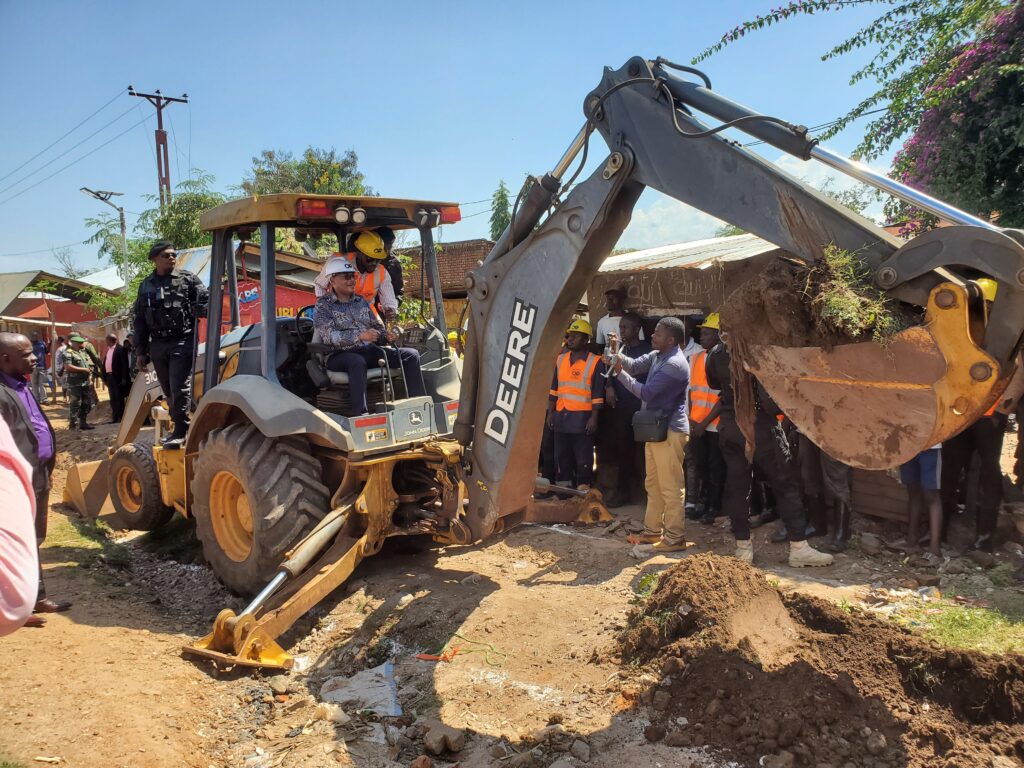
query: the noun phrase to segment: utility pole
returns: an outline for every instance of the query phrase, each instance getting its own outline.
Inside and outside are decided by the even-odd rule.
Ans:
[[[114,196],[122,196],[123,193],[107,191],[96,191],[86,187],[81,187],[80,191],[96,199],[109,205],[118,211],[119,215],[122,246],[122,278],[126,288],[129,281],[129,274],[128,253],[126,235],[126,221],[124,208],[116,205],[109,200]]]
[[[160,204],[162,210],[171,200],[171,186],[169,174],[169,158],[167,136],[163,128],[162,117],[162,111],[169,103],[188,103],[188,93],[184,94],[179,98],[163,96],[159,89],[152,94],[136,92],[131,84],[127,89],[130,96],[145,98],[156,108],[157,120],[157,128],[155,134],[158,181]]]

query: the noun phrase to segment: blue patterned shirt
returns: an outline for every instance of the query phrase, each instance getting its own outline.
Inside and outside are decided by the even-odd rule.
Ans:
[[[360,296],[354,295],[351,301],[344,302],[338,299],[332,291],[318,298],[315,306],[313,320],[315,328],[318,332],[322,343],[344,349],[365,346],[369,343],[358,339],[360,332],[372,329],[384,332],[385,328],[374,314],[369,304]]]

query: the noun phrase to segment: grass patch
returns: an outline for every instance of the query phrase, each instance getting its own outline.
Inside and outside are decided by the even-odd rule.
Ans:
[[[857,340],[870,337],[873,341],[882,343],[908,325],[899,312],[897,303],[875,286],[870,269],[853,253],[830,243],[824,250],[822,258],[809,268],[805,294],[811,297],[810,305],[817,332],[824,338]]]
[[[65,562],[81,567],[89,568],[102,564],[117,568],[126,568],[129,564],[128,547],[111,539],[112,529],[102,520],[88,520],[75,517],[54,516],[51,520],[51,524],[43,547],[44,551],[50,550]]]
[[[1004,562],[994,567],[988,572],[987,576],[994,586],[1001,587],[1009,587],[1014,586],[1017,582],[1015,575],[1015,569],[1013,564]]]
[[[0,768],[26,768],[25,764],[0,757]]]
[[[1024,652],[1024,623],[1014,621],[997,610],[952,604],[943,601],[916,606],[900,611],[897,620],[916,629],[926,636],[947,647],[968,650],[975,650],[989,653]],[[938,613],[925,613],[934,610]]]
[[[633,591],[636,596],[630,601],[634,604],[638,604],[646,601],[657,587],[660,578],[660,574],[655,572],[648,572],[641,575],[633,587]]]

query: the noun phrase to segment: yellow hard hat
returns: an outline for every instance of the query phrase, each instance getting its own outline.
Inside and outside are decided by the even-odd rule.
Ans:
[[[593,330],[591,324],[585,320],[577,317],[570,325],[567,330],[567,332],[576,332],[584,334],[591,337],[593,336]]]
[[[997,294],[998,284],[996,280],[989,278],[982,278],[975,281],[981,289],[983,297],[987,301],[994,301]]]
[[[355,238],[353,245],[360,253],[370,258],[378,260],[383,260],[388,256],[381,236],[375,232],[369,231],[364,231]]]
[[[720,314],[716,312],[712,312],[706,317],[703,323],[700,324],[700,327],[716,330],[720,330]]]
[[[458,331],[452,330],[447,333],[447,338],[450,342],[459,339],[459,335]]]

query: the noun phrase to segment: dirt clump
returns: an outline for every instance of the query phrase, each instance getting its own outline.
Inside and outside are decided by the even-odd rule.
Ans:
[[[681,746],[709,745],[745,766],[755,766],[766,755],[776,764],[928,768],[990,765],[995,757],[1024,761],[1024,656],[996,656],[943,649],[889,622],[808,596],[779,594],[755,568],[731,558],[704,554],[687,558],[666,571],[647,602],[633,613],[619,641],[624,662],[645,664],[660,677],[643,700],[660,699],[651,719],[666,730],[665,742]]]

